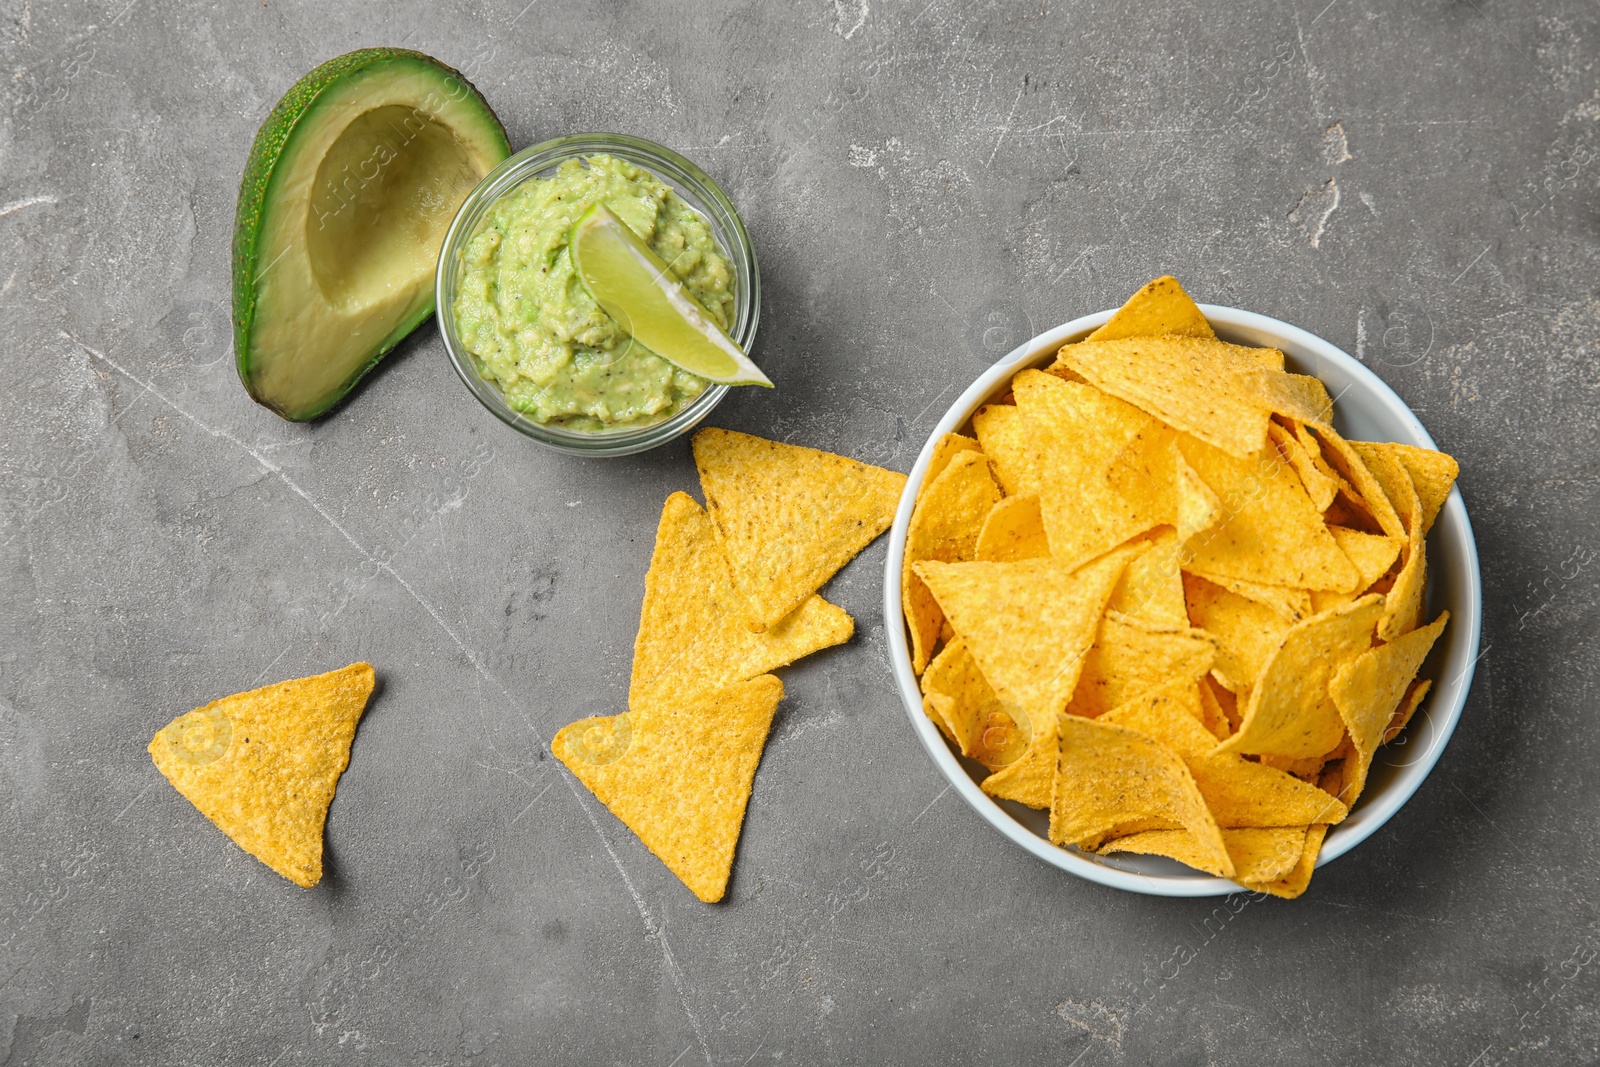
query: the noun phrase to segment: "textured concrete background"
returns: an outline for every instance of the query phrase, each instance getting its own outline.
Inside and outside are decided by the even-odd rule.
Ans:
[[[714,1063],[1593,1064],[1600,1055],[1596,500],[1600,461],[1600,13],[1589,0],[1246,0],[1225,4],[966,0],[635,3],[0,0],[0,1063],[15,1064],[669,1064]],[[1303,324],[1366,361],[1460,459],[1486,580],[1485,655],[1456,739],[1416,798],[1370,842],[1320,872],[1304,899],[1242,906],[1137,897],[1084,883],[1024,856],[944,790],[891,689],[879,603],[882,541],[827,590],[859,620],[856,640],[782,673],[789,691],[759,775],[727,903],[702,906],[547,754],[547,739],[572,718],[622,710],[649,542],[663,497],[696,485],[686,443],[622,462],[587,462],[542,452],[493,421],[460,387],[429,324],[343,407],[316,426],[288,425],[248,401],[231,368],[227,257],[237,182],[255,128],[294,78],[337,52],[400,42],[464,68],[499,110],[516,146],[577,130],[621,130],[660,140],[703,163],[740,205],[763,258],[765,298],[757,356],[781,387],[727,400],[714,422],[908,469],[936,416],[995,357],[1031,333],[1118,302],[1147,278],[1171,270],[1202,298]],[[236,848],[158,777],[143,748],[159,725],[212,697],[369,658],[383,678],[329,818],[329,876],[312,892],[291,886]]]

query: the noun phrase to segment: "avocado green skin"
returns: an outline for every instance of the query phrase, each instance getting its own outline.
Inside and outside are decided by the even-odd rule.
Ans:
[[[294,134],[302,122],[315,121],[316,103],[325,91],[342,79],[366,77],[396,63],[423,67],[446,84],[451,80],[464,87],[481,110],[485,128],[501,161],[512,153],[502,124],[480,92],[460,72],[423,53],[405,49],[378,47],[353,51],[323,63],[296,82],[273,109],[256,135],[243,174],[236,211],[232,261],[233,327],[237,373],[253,400],[291,421],[311,421],[331,409],[403,339],[435,311],[431,300],[411,319],[400,324],[346,383],[308,410],[285,412],[256,393],[252,380],[250,337],[256,313],[255,266],[263,213],[273,194],[273,177],[286,150],[291,151]]]

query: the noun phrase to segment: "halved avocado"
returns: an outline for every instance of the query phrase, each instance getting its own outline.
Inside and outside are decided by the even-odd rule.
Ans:
[[[251,397],[289,420],[310,420],[330,409],[402,339],[433,312],[435,266],[445,232],[468,191],[511,152],[503,126],[483,98],[460,73],[417,51],[373,47],[334,58],[300,79],[274,108],[256,137],[241,183],[233,246],[234,342],[238,372]]]

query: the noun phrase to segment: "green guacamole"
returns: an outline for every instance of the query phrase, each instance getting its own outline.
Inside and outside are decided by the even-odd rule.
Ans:
[[[657,253],[723,329],[731,329],[735,306],[733,265],[718,247],[707,223],[672,189],[649,172],[608,154],[563,162],[551,176],[528,180],[492,204],[464,252],[464,275],[452,311],[459,336],[484,375],[500,388],[512,406],[534,420],[584,432],[645,425],[667,419],[703,392],[708,383],[637,344],[588,294],[576,273],[568,245],[571,227],[593,204],[604,203]]]

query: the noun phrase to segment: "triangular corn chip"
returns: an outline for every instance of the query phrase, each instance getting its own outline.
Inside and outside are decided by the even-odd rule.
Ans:
[[[1406,542],[1381,534],[1371,534],[1344,527],[1330,526],[1329,531],[1342,550],[1356,568],[1360,577],[1359,589],[1364,591],[1372,586],[1390,570]]]
[[[1165,334],[1210,338],[1215,336],[1211,326],[1197,306],[1174,277],[1166,275],[1149,282],[1137,292],[1103,325],[1089,335],[1088,340],[1103,340]]]
[[[1241,460],[1192,437],[1179,437],[1179,447],[1185,459],[1221,500],[1225,516],[1215,528],[1187,542],[1188,569],[1265,585],[1354,592],[1360,576],[1328,532],[1321,513],[1313,506],[1298,479],[1273,448],[1264,449],[1249,460]]]
[[[736,591],[707,517],[696,502],[684,493],[673,493],[664,504],[645,588],[629,693],[630,709],[713,690],[765,673],[818,650],[847,641],[853,633],[853,620],[842,610],[814,594],[778,625],[758,634],[746,627],[746,604]]]
[[[1198,688],[1192,681],[1176,679],[1113,709],[1100,719],[1139,730],[1171,748],[1183,759],[1218,825],[1222,828],[1291,826],[1318,822],[1337,823],[1348,813],[1345,805],[1319,788],[1280,770],[1229,753],[1217,752],[1213,735],[1202,724]]]
[[[1302,855],[1307,829],[1307,827],[1221,828],[1222,840],[1235,869],[1234,879],[1242,883],[1278,880],[1294,869]],[[1150,830],[1114,839],[1099,847],[1098,854],[1130,853],[1165,856],[1199,869],[1208,859],[1194,835],[1184,830]]]
[[[1095,642],[1085,658],[1081,676],[1067,709],[1070,714],[1094,718],[1138,696],[1180,679],[1193,683],[1210,670],[1216,653],[1216,639],[1204,631],[1185,627],[1158,627],[1108,610],[1100,625]],[[1199,707],[1195,709],[1197,727]]]
[[[1397,443],[1389,444],[1390,451],[1408,471],[1422,505],[1422,530],[1425,534],[1433,524],[1459,474],[1459,466],[1456,460],[1445,453]]]
[[[1327,691],[1329,678],[1338,667],[1370,647],[1374,630],[1383,612],[1383,597],[1374,594],[1306,620],[1289,629],[1282,644],[1268,661],[1253,688],[1239,730],[1220,746],[1220,750],[1242,754],[1269,754],[1300,758],[1325,755],[1340,743],[1344,732],[1342,720]]]
[[[326,674],[287,681],[216,700],[171,722],[147,746],[157,768],[201,813],[245,850],[281,875],[304,887],[316,886],[322,875],[323,830],[339,778],[348,765],[351,743],[375,681],[373,667],[363,662]]]
[[[718,690],[696,693],[681,701],[642,705],[622,715],[584,719],[564,727],[552,740],[551,752],[702,900],[709,903],[719,901],[725,892],[753,780],[783,687],[775,676],[765,675]]]
[[[1089,386],[1072,383],[1038,371],[1022,371],[1013,381],[1019,410],[1023,412],[1033,468],[1038,479],[1042,515],[1052,555],[1068,567],[1092,559],[1158,524],[1173,522],[1176,506],[1171,483],[1171,453],[1162,449],[1166,440],[1158,423],[1144,413]]]
[[[1400,706],[1396,711],[1382,739],[1383,744],[1391,743],[1407,725],[1427,695],[1432,685],[1432,679],[1414,681],[1408,689]]]
[[[976,760],[992,771],[1016,762],[1027,750],[1032,738],[1031,721],[1015,708],[1008,709],[993,692],[961,638],[956,637],[945,646],[929,665],[921,680],[926,709],[931,705],[945,725],[945,734],[953,740],[962,754]]]
[[[1269,424],[1269,437],[1279,450],[1280,454],[1299,477],[1316,510],[1323,513],[1331,506],[1338,492],[1339,484],[1330,474],[1325,472],[1308,453],[1300,438],[1277,422]]]
[[[914,572],[914,564],[923,560],[954,562],[972,560],[984,521],[1001,496],[984,452],[964,451],[953,457],[935,481],[920,493],[910,521],[902,563],[902,606],[912,638],[913,669],[919,673],[925,668],[945,619],[931,593]]]
[[[1373,756],[1382,742],[1408,688],[1448,620],[1449,613],[1445,612],[1433,623],[1400,636],[1392,642],[1375,648],[1344,664],[1331,676],[1329,692],[1342,717],[1354,754],[1345,761],[1341,799],[1353,805],[1362,792]]]
[[[992,404],[981,407],[972,417],[973,429],[985,453],[990,457],[1001,485],[1008,496],[1038,495],[1037,478],[1032,466],[1031,450],[1021,411],[1013,404]]]
[[[1174,428],[1197,437],[1238,458],[1249,459],[1268,445],[1268,423],[1273,413],[1321,426],[1331,418],[1331,403],[1324,387],[1317,379],[1265,367],[1258,350],[1211,339],[1168,336],[1082,342],[1066,345],[1058,352],[1058,363],[1075,371],[1100,390],[1133,405]]]
[[[1299,859],[1290,871],[1275,881],[1240,880],[1246,888],[1286,899],[1294,899],[1303,894],[1308,887],[1320,850],[1328,829],[1327,825],[1314,825],[1307,828],[1304,844]]]
[[[1102,721],[1062,715],[1059,722],[1059,763],[1050,810],[1049,838],[1056,843],[1094,849],[1106,840],[1149,829],[1181,829],[1189,832],[1197,842],[1193,862],[1198,868],[1222,877],[1233,877],[1235,872],[1216,823],[1183,761],[1175,751],[1138,730]]]
[[[1038,496],[1008,496],[996,502],[985,519],[976,544],[974,559],[991,562],[1012,562],[1049,555],[1049,546],[1043,523]]]
[[[1378,636],[1387,641],[1414,630],[1420,622],[1426,581],[1425,543],[1423,533],[1423,506],[1406,467],[1401,463],[1392,445],[1381,443],[1351,442],[1352,449],[1358,453],[1391,502],[1406,532],[1406,547],[1402,557],[1402,566],[1387,594],[1384,617],[1378,628]]]
[[[1407,537],[1407,531],[1390,499],[1355,447],[1330,428],[1318,425],[1315,429],[1320,445],[1320,455],[1357,494],[1361,508],[1370,515],[1384,534],[1404,541]]]
[[[1183,580],[1189,615],[1194,625],[1212,634],[1219,641],[1215,671],[1234,693],[1246,690],[1256,682],[1267,662],[1279,647],[1292,624],[1270,608],[1187,572]]]
[[[1149,532],[1141,541],[1130,542],[1130,547],[1148,546],[1131,557],[1107,608],[1157,626],[1188,626],[1189,622],[1179,564],[1179,547],[1176,532],[1168,525]]]
[[[1184,568],[1188,572],[1239,596],[1268,608],[1291,624],[1314,614],[1311,593],[1307,590],[1252,582],[1207,571],[1200,564],[1192,563]],[[1346,594],[1347,599],[1354,599],[1353,595]]]
[[[747,625],[757,631],[777,625],[890,525],[906,479],[904,475],[833,454],[720,429],[703,429],[694,436],[692,446],[709,514],[736,586],[748,604]]]
[[[954,433],[946,433],[940,437],[934,447],[927,470],[924,475],[919,498],[957,455],[966,451],[981,451],[980,445],[975,439]]]

